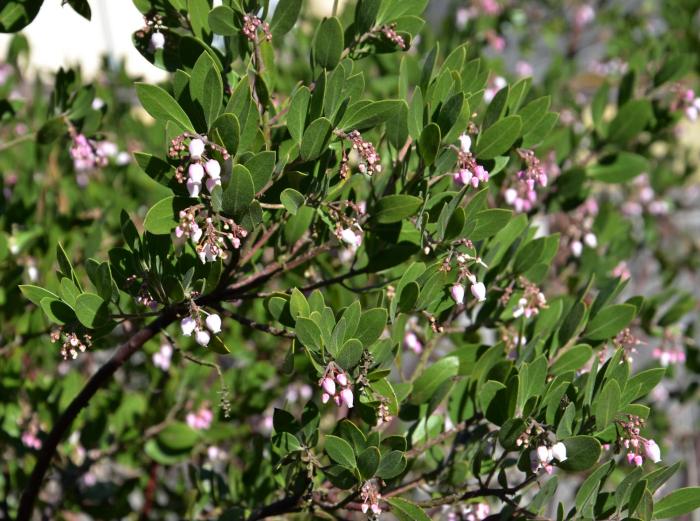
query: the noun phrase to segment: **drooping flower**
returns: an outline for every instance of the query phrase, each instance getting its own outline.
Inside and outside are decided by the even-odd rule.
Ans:
[[[193,138],[190,142],[188,147],[190,156],[192,160],[199,160],[204,152],[205,150],[205,144],[203,140],[198,138]]]
[[[465,291],[464,286],[460,285],[462,284],[454,283],[451,288],[450,291],[452,299],[458,304],[462,305],[464,301]]]
[[[210,331],[215,334],[221,332],[222,320],[218,314],[209,314],[205,320],[205,324]]]

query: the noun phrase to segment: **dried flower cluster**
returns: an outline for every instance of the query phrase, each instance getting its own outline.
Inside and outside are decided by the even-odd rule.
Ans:
[[[341,130],[336,130],[335,134],[343,140],[348,140],[351,144],[351,151],[354,151],[358,156],[358,164],[357,168],[360,173],[370,175],[381,172],[382,168],[381,163],[381,159],[373,144],[363,138],[359,131],[353,130],[347,133]],[[340,174],[341,178],[345,179],[349,178],[351,171],[349,162],[350,156],[343,146],[342,153],[342,157],[340,169]]]

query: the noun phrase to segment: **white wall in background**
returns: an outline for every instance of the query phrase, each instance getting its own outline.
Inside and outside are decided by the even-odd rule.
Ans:
[[[88,21],[75,13],[69,6],[61,7],[61,0],[46,0],[36,18],[24,31],[30,41],[31,49],[31,65],[33,69],[53,71],[59,67],[80,64],[87,77],[93,76],[101,64],[101,56],[108,54],[118,59],[125,58],[129,72],[146,78],[151,81],[160,81],[166,76],[165,72],[155,67],[143,58],[133,46],[131,40],[132,33],[143,26],[143,18],[130,0],[90,0],[92,11],[92,21]],[[0,57],[4,55],[11,36],[2,34],[0,38]]]

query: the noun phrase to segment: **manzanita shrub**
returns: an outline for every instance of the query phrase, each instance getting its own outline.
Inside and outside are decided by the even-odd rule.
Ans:
[[[427,28],[422,17],[428,0],[325,0],[328,16],[320,20],[303,0],[133,0],[145,19],[132,41],[146,60],[172,74],[162,86],[135,81],[113,66],[89,82],[78,70],[60,68],[49,82],[26,75],[27,40],[17,34],[0,69],[0,165],[3,187],[0,208],[1,415],[0,516],[11,519],[185,519],[256,520],[270,517],[306,519],[676,519],[700,507],[700,489],[684,476],[668,410],[697,400],[698,351],[693,341],[698,241],[686,219],[700,195],[692,180],[699,161],[682,142],[700,108],[692,89],[698,73],[698,1],[610,2],[603,6],[553,2],[434,2],[433,21],[447,4],[445,21]],[[0,7],[0,29],[16,33],[36,16],[42,1],[11,0]],[[78,13],[90,19],[88,0],[67,0]],[[603,45],[593,57],[585,53],[596,42]]]

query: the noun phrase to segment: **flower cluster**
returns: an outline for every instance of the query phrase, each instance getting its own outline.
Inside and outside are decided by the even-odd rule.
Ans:
[[[85,352],[92,344],[92,336],[86,333],[79,337],[76,332],[65,333],[62,329],[58,328],[53,330],[50,334],[50,339],[53,344],[62,340],[61,350],[61,354],[64,360],[72,359],[76,359],[80,351],[81,352]]]
[[[221,186],[221,164],[211,156],[212,152],[219,152],[224,160],[230,157],[225,148],[208,141],[206,142],[198,136],[194,137],[186,133],[172,139],[168,154],[170,158],[181,161],[176,170],[176,178],[179,183],[185,183],[190,197],[200,197],[203,183],[210,194],[216,186]],[[185,140],[189,138],[189,144],[185,146]],[[187,167],[187,177],[183,174]]]
[[[523,289],[523,294],[518,301],[517,306],[513,312],[513,317],[518,319],[521,315],[528,319],[538,314],[541,309],[547,307],[547,302],[545,296],[539,288],[539,287],[522,276],[519,278],[519,282]]]
[[[381,172],[381,159],[373,144],[363,138],[359,131],[353,130],[347,133],[341,130],[334,131],[340,138],[351,142],[351,150],[357,153],[359,160],[358,169],[360,173],[370,175]],[[349,154],[342,148],[342,157],[340,171],[341,178],[346,179],[350,176]]]
[[[639,434],[644,424],[644,420],[636,416],[629,415],[627,421],[621,421],[617,423],[622,429],[622,434],[618,440],[618,445],[622,445],[627,452],[626,457],[629,464],[633,464],[637,466],[641,466],[645,457],[655,463],[661,462],[661,455],[660,448],[653,439],[646,439]]]
[[[475,159],[471,152],[471,138],[465,132],[459,137],[460,145],[457,150],[458,154],[457,170],[453,175],[454,182],[461,186],[470,185],[476,189],[480,183],[486,183],[489,179],[489,172],[482,166],[477,164]]]
[[[385,401],[381,401],[377,409],[377,425],[379,426],[386,423],[389,423],[393,418],[390,413],[388,406]]]
[[[573,213],[564,215],[558,215],[553,228],[561,231],[562,239],[562,243],[568,250],[570,254],[577,258],[581,256],[583,252],[584,245],[595,250],[598,244],[597,237],[593,231],[594,222],[599,210],[597,201],[593,198],[588,198],[585,202],[578,207]]]
[[[404,347],[411,350],[416,354],[420,354],[423,349],[423,345],[421,341],[415,332],[409,330],[405,333],[404,337],[403,342]]]
[[[465,289],[461,282],[465,278],[469,280],[470,284],[470,291],[473,297],[479,302],[484,302],[486,299],[486,288],[483,282],[479,282],[476,277],[469,269],[469,265],[473,264],[477,264],[487,268],[489,267],[477,256],[473,256],[467,253],[463,253],[456,256],[459,273],[458,280],[451,288],[450,293],[454,301],[458,304],[464,304]],[[472,247],[471,241],[466,240],[467,247]],[[446,269],[449,269],[449,261],[446,261]]]
[[[566,446],[560,441],[549,447],[545,445],[540,445],[535,449],[530,452],[530,458],[531,468],[533,472],[538,472],[541,468],[550,475],[553,471],[553,466],[551,462],[555,459],[561,462],[565,461],[567,458]]]
[[[202,406],[200,409],[195,412],[189,412],[186,416],[186,422],[189,427],[195,430],[204,430],[209,429],[213,420],[213,412],[207,407]]]
[[[362,245],[362,234],[363,232],[361,226],[356,222],[351,225],[344,228],[338,224],[336,228],[336,236],[340,241],[349,246],[351,250],[355,251]]]
[[[36,421],[32,421],[23,432],[21,436],[22,444],[31,449],[37,450],[41,449],[42,445],[42,440],[38,437],[39,429]]]
[[[396,25],[397,24],[393,23],[389,25],[383,25],[380,30],[383,35],[390,41],[396,45],[399,49],[406,50],[407,46],[403,37],[399,35],[396,31]]]
[[[214,262],[219,258],[224,259],[228,258],[227,240],[235,250],[241,246],[241,240],[247,236],[247,231],[242,227],[236,224],[234,220],[215,213],[211,215],[204,205],[195,205],[179,212],[180,221],[175,230],[175,234],[178,239],[184,238],[189,239],[195,244],[195,249],[201,262]]]
[[[684,349],[678,345],[677,339],[667,330],[665,330],[662,342],[659,346],[655,347],[652,353],[653,358],[657,359],[662,367],[666,367],[671,364],[683,364],[686,360],[686,354]]]
[[[505,190],[504,195],[506,203],[512,206],[518,212],[529,212],[534,206],[537,200],[537,194],[536,190],[537,184],[543,188],[547,186],[548,182],[548,176],[545,167],[532,150],[522,149],[518,149],[518,153],[525,163],[526,167],[517,173],[517,182],[515,187],[511,187]]]
[[[168,371],[170,366],[172,357],[173,349],[169,342],[166,341],[161,344],[159,351],[153,354],[152,359],[154,365],[164,371]]]
[[[621,206],[622,212],[628,216],[632,217],[641,216],[645,210],[651,215],[664,215],[668,213],[669,209],[669,205],[667,201],[656,197],[656,193],[651,185],[647,174],[642,174],[634,179],[632,183],[632,191],[628,198]]]
[[[446,506],[447,513],[446,517],[447,521],[481,521],[487,518],[490,513],[490,506],[486,503],[469,503],[467,504],[452,506]]]
[[[693,89],[689,88],[675,87],[676,99],[672,102],[671,109],[674,110],[683,110],[687,118],[691,121],[696,121],[700,113],[700,97],[697,97]]]
[[[242,30],[243,33],[250,41],[257,42],[257,31],[262,30],[264,34],[264,38],[268,41],[272,41],[272,36],[269,24],[256,16],[251,14],[246,14],[243,18],[244,24]]]
[[[633,335],[630,328],[626,328],[617,334],[613,342],[616,348],[623,349],[626,360],[631,364],[633,360],[633,356],[637,353],[637,346],[643,343],[634,335]]]
[[[200,345],[204,347],[208,345],[211,339],[211,333],[216,334],[221,332],[222,321],[219,315],[212,313],[207,315],[203,321],[202,318],[201,309],[197,307],[193,302],[190,306],[190,315],[182,319],[180,323],[181,331],[184,336],[190,336],[194,333],[196,342]]]
[[[337,407],[344,403],[349,408],[354,407],[354,398],[350,381],[348,375],[339,368],[332,362],[327,367],[323,376],[319,381],[319,386],[323,389],[322,398],[322,403],[327,403],[332,397]]]
[[[362,485],[361,494],[362,503],[361,508],[362,512],[366,514],[371,511],[373,515],[378,516],[380,515],[382,511],[379,502],[382,496],[379,492],[376,484],[372,481],[367,481]]]

